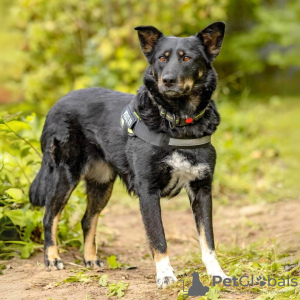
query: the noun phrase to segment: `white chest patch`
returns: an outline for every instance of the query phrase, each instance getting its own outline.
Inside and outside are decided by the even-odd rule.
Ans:
[[[205,176],[210,170],[209,165],[201,163],[196,165],[191,165],[187,158],[175,151],[170,158],[169,156],[164,162],[172,168],[171,175],[171,179],[167,186],[163,189],[163,194],[169,194],[170,198],[174,194],[180,189],[187,186],[187,184],[191,181],[204,178]]]

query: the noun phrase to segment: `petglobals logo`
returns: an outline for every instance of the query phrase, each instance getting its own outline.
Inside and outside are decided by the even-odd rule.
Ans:
[[[267,276],[246,276],[246,275],[239,277],[234,276],[231,278],[223,278],[219,276],[213,276],[213,280],[212,283],[213,287],[217,286],[218,284],[222,284],[226,287],[235,287],[240,286],[247,287],[251,287],[259,285],[261,287],[294,287],[298,286],[297,278],[288,276],[285,278],[274,278],[269,275]],[[180,279],[183,285],[182,289],[181,296],[184,300],[190,296],[202,296],[207,295],[210,289],[208,286],[204,286],[200,280],[199,273],[196,271]]]
[[[298,286],[297,278],[293,278],[288,275],[287,278],[274,278],[269,275],[267,277],[263,276],[256,277],[252,275],[253,276],[247,276],[246,275],[239,277],[233,276],[232,278],[228,278],[222,279],[222,277],[218,276],[213,276],[213,286],[214,286],[221,283],[225,286],[227,287],[232,286],[252,286],[256,285],[274,287],[272,286],[286,287],[290,287],[288,286],[294,287]]]

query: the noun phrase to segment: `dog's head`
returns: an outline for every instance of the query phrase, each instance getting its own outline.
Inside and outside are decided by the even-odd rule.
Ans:
[[[165,35],[153,26],[141,26],[134,28],[137,30],[141,48],[150,65],[150,71],[155,81],[156,87],[159,92],[166,99],[170,101],[180,98],[192,95],[195,91],[199,92],[207,80],[208,77],[215,76],[211,64],[220,51],[224,36],[225,26],[225,22],[215,22],[198,33],[194,36],[183,38],[174,37]]]

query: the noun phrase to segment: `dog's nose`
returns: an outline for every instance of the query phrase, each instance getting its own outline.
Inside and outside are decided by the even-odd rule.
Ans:
[[[176,82],[176,77],[175,77],[171,75],[164,75],[163,78],[163,82],[165,86],[169,87],[173,86]]]

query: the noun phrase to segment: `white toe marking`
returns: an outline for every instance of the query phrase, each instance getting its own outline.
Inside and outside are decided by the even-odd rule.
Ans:
[[[156,276],[157,282],[157,286],[160,288],[164,288],[168,286],[170,284],[177,281],[177,279],[175,275],[172,267],[168,256],[167,256],[156,262],[156,266],[157,278]],[[164,280],[167,278],[169,278],[168,280]]]

